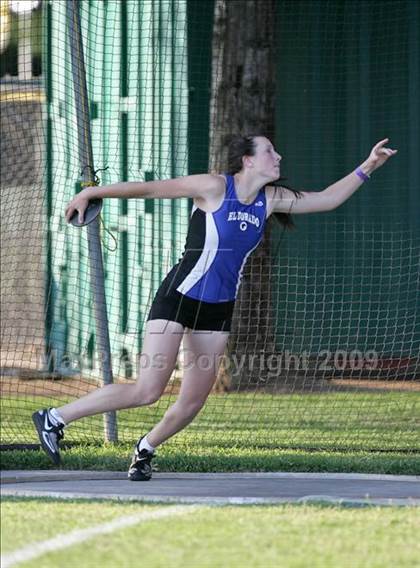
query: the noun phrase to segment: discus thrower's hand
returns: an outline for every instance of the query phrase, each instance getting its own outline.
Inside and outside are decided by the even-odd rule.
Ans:
[[[89,203],[89,199],[88,194],[89,188],[87,187],[79,193],[70,201],[66,207],[65,214],[66,221],[69,222],[75,211],[79,212],[78,213],[78,219],[79,223],[83,223],[84,215]]]
[[[382,166],[388,159],[397,153],[397,150],[385,147],[385,145],[390,139],[386,138],[377,143],[372,149],[369,156],[365,162],[367,173],[371,172]],[[365,168],[362,169],[365,171]]]

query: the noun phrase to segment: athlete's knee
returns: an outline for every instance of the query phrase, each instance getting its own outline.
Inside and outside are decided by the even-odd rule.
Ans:
[[[153,404],[159,400],[163,393],[162,389],[155,388],[147,389],[139,389],[134,392],[131,403],[132,403],[132,407],[145,406]]]
[[[177,401],[174,405],[174,410],[185,419],[189,419],[194,417],[198,414],[205,404],[205,400],[200,400],[184,401],[180,400],[182,401]]]

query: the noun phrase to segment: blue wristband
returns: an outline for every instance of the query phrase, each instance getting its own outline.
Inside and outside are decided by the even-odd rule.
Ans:
[[[368,181],[370,178],[370,176],[364,173],[360,167],[358,167],[355,171],[356,175],[357,175],[364,181]]]

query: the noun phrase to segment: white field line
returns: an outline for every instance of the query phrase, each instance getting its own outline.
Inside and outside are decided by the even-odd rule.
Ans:
[[[75,530],[71,532],[59,535],[51,539],[31,544],[15,551],[1,556],[1,568],[8,568],[23,562],[28,561],[43,555],[49,552],[60,550],[76,545],[91,539],[98,535],[109,534],[121,529],[152,520],[195,512],[200,508],[196,506],[186,505],[184,506],[174,506],[164,510],[142,512],[135,515],[120,517],[109,522],[88,528]]]

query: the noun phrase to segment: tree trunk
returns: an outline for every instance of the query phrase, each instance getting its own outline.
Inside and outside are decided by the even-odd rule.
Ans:
[[[227,139],[233,134],[262,134],[274,139],[275,111],[275,71],[274,60],[275,0],[216,0],[212,54],[212,92],[210,108],[210,172],[224,172],[227,164]],[[216,390],[245,389],[251,385],[264,385],[268,375],[261,367],[267,356],[275,351],[275,318],[272,310],[270,236],[270,230],[267,225],[263,241],[249,259],[243,275],[242,282],[235,308],[232,331],[226,356],[219,373]],[[241,371],[237,372],[238,361],[246,361]]]

